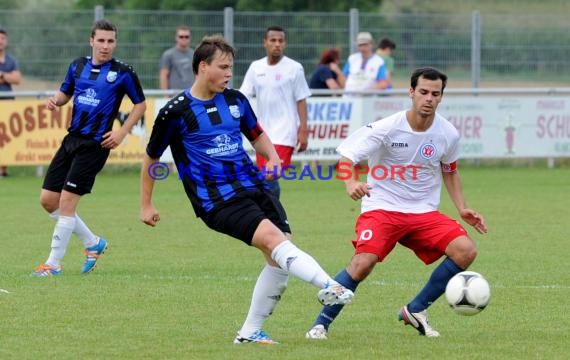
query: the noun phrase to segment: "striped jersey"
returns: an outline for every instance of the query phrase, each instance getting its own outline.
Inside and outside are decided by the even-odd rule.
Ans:
[[[65,79],[59,90],[69,96],[73,96],[73,103],[72,120],[68,132],[74,136],[90,139],[101,142],[104,134],[112,129],[113,123],[117,116],[122,100],[126,94],[134,104],[142,103],[145,99],[138,77],[132,67],[113,58],[109,61],[99,65],[94,65],[90,57],[81,57],[74,60],[69,67]]]
[[[263,132],[247,98],[237,90],[227,89],[206,101],[194,98],[188,89],[174,97],[160,110],[156,118],[146,151],[151,158],[158,159],[169,145],[170,146],[174,160],[187,195],[198,217],[215,209],[241,191],[251,189],[268,188],[263,175],[253,163],[243,146],[243,133],[251,142]]]

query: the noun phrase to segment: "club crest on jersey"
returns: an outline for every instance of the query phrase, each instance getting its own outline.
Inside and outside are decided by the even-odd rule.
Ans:
[[[233,117],[237,119],[238,118],[240,118],[241,113],[240,115],[239,107],[236,105],[230,105],[229,108],[230,113],[232,116]]]
[[[420,150],[420,154],[424,159],[429,160],[435,157],[437,153],[437,149],[433,143],[426,143],[421,146]]]
[[[115,81],[116,81],[118,75],[117,72],[113,71],[109,71],[107,75],[106,80],[111,83]]]

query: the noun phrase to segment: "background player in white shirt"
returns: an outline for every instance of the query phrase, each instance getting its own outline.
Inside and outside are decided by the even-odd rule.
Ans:
[[[248,96],[255,96],[257,105],[256,112],[262,127],[273,143],[282,161],[282,166],[290,165],[293,152],[296,147],[298,152],[306,151],[308,144],[307,109],[306,100],[311,94],[305,76],[303,66],[298,62],[284,55],[284,51],[287,45],[284,29],[278,26],[269,26],[262,40],[268,56],[252,62],[245,75],[240,91]],[[280,194],[279,183],[276,179],[270,182],[271,188],[278,198]],[[266,159],[257,154],[257,164],[260,168],[266,165]]]
[[[398,243],[412,250],[426,264],[430,264],[445,255],[445,259],[435,268],[427,283],[415,298],[400,310],[399,319],[414,327],[423,335],[436,338],[440,334],[428,324],[427,308],[443,294],[448,280],[456,274],[468,268],[478,254],[474,243],[460,224],[438,211],[442,180],[461,218],[480,233],[486,233],[487,229],[482,215],[467,207],[464,197],[457,167],[459,135],[453,125],[435,111],[441,100],[448,76],[432,68],[419,68],[412,73],[409,95],[412,100],[411,108],[365,126],[350,135],[337,149],[342,157],[339,164],[339,178],[344,179],[348,195],[354,200],[362,199],[361,213],[356,223],[355,253],[348,266],[335,277],[336,281],[353,291],[371,273],[377,262],[382,262]],[[311,339],[326,339],[329,326],[340,312],[343,306],[324,306],[306,337]],[[367,158],[369,169],[366,183],[356,180],[354,165]]]

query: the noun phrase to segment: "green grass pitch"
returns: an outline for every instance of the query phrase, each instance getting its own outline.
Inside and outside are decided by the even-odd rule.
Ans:
[[[98,178],[92,195],[85,196],[78,212],[90,227],[107,238],[111,246],[92,274],[79,274],[84,259],[79,241],[73,237],[63,262],[64,273],[61,277],[40,279],[29,277],[31,270],[47,258],[53,224],[37,203],[42,179],[19,175],[0,180],[0,359],[314,359],[567,359],[570,340],[570,319],[567,308],[570,295],[569,244],[570,198],[570,168],[461,168],[467,202],[486,217],[490,232],[483,236],[471,231],[480,253],[471,269],[482,273],[491,285],[492,297],[488,308],[475,317],[461,317],[450,310],[442,297],[429,309],[432,326],[443,334],[436,340],[418,336],[415,330],[396,321],[397,310],[417,293],[434,267],[425,267],[411,252],[399,246],[358,289],[354,304],[348,306],[333,325],[327,342],[310,342],[303,337],[320,309],[315,296],[318,289],[291,277],[287,292],[264,329],[282,344],[277,346],[233,345],[232,340],[247,314],[251,292],[262,265],[262,254],[237,241],[211,231],[195,217],[179,181],[173,177],[156,183],[154,201],[163,218],[157,228],[150,228],[139,222],[139,182],[137,173],[104,171]],[[360,205],[347,197],[340,181],[282,181],[282,196],[294,233],[294,243],[314,256],[333,277],[352,257],[351,236]],[[441,210],[456,218],[456,214],[444,190]]]

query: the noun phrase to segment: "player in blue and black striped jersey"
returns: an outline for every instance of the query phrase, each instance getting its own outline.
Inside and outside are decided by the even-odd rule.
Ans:
[[[251,141],[255,141],[263,132],[246,97],[236,90],[226,89],[210,100],[203,101],[192,96],[189,88],[170,100],[160,111],[156,119],[147,149],[150,158],[159,158],[169,145],[187,194],[195,210],[197,216],[202,217],[243,190],[261,190],[269,187],[262,172],[254,166],[247,153],[243,150],[242,133]]]
[[[86,273],[93,269],[99,257],[106,247],[106,240],[94,234],[76,214],[76,209],[81,196],[91,192],[96,176],[105,164],[111,150],[117,147],[143,115],[146,109],[145,97],[136,73],[130,66],[113,58],[112,54],[116,46],[117,30],[115,25],[105,20],[98,20],[93,26],[90,39],[92,50],[92,56],[78,58],[71,63],[64,81],[56,94],[48,99],[47,106],[49,110],[54,110],[73,99],[73,110],[71,123],[59,149],[52,160],[45,177],[40,196],[40,203],[53,219],[57,221],[52,238],[51,251],[47,261],[36,269],[31,275],[41,277],[61,274],[61,260],[65,253],[71,234],[75,233],[82,241],[85,247],[86,260],[81,273]],[[120,129],[112,130],[113,123],[118,113],[120,105],[126,94],[134,105]]]
[[[237,344],[250,342],[272,344],[277,343],[262,330],[263,323],[273,311],[286,287],[289,273],[320,288],[318,297],[323,304],[346,304],[352,301],[353,294],[333,280],[310,255],[297,248],[291,241],[291,232],[285,211],[279,201],[268,188],[266,177],[273,178],[280,170],[280,160],[273,145],[258,123],[255,115],[246,97],[238,91],[227,88],[233,70],[234,50],[221,36],[205,37],[194,52],[193,69],[195,81],[191,88],[177,95],[162,108],[156,118],[143,163],[141,174],[141,219],[146,225],[155,226],[161,217],[152,203],[152,194],[155,182],[152,171],[166,147],[170,146],[183,185],[196,214],[210,228],[238,239],[261,250],[267,262],[256,283],[248,316],[233,342]],[[251,142],[256,151],[264,156],[268,161],[267,167],[273,171],[262,172],[253,165],[242,144],[242,133]]]

